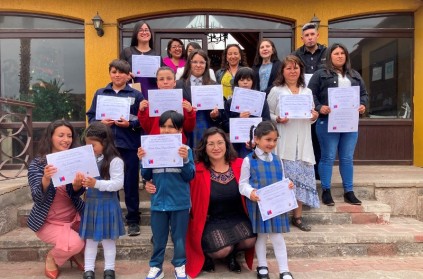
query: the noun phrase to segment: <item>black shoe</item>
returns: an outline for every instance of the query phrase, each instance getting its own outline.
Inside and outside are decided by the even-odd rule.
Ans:
[[[351,192],[344,193],[344,201],[347,203],[355,205],[361,205],[362,203],[361,201],[357,199],[353,191],[349,191]]]
[[[95,279],[95,275],[94,271],[85,271],[83,275],[83,279]]]
[[[115,279],[115,271],[113,270],[107,269],[109,270],[105,270],[104,273],[104,279]]]
[[[323,189],[322,196],[322,200],[323,204],[327,205],[328,206],[334,206],[335,203],[334,202],[332,198],[330,189]]]
[[[270,279],[268,269],[268,267],[257,267],[257,278],[260,279]],[[261,270],[265,270],[268,272],[264,274],[261,274],[259,271]]]
[[[203,265],[202,270],[206,272],[214,272],[215,270],[215,266],[213,260],[213,259],[206,255],[205,256],[205,260]]]
[[[302,219],[302,217],[292,217],[292,225],[297,227],[301,230],[304,231],[311,231],[311,227],[305,223]]]
[[[237,261],[236,260],[236,254],[237,253],[233,252],[227,257],[227,262],[228,268],[229,270],[236,273],[240,273],[241,271],[241,267]]]
[[[279,278],[281,279],[285,279],[284,276],[289,276],[287,275],[291,276],[292,279],[294,279],[294,278],[290,272],[284,272],[282,273],[281,273]]]
[[[128,235],[131,236],[135,236],[140,235],[140,228],[138,224],[134,223],[128,225]]]

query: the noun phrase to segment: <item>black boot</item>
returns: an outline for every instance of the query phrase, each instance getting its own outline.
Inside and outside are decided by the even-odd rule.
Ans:
[[[113,270],[107,269],[109,270],[105,270],[104,273],[104,279],[115,279],[115,271]]]
[[[206,272],[214,272],[215,270],[215,266],[212,258],[211,258],[207,255],[205,255],[205,260],[203,265],[202,270]]]
[[[322,196],[322,201],[325,205],[330,206],[334,206],[335,203],[334,202],[332,198],[330,189],[323,189]]]
[[[233,272],[240,273],[241,271],[241,267],[237,261],[236,260],[236,253],[234,250],[227,258],[228,269]]]
[[[85,273],[84,271],[83,278],[84,279],[95,279],[95,275],[94,271],[86,271]]]
[[[353,191],[351,191],[344,194],[344,201],[347,203],[349,203],[353,205],[361,205],[362,203],[361,201],[357,199]]]

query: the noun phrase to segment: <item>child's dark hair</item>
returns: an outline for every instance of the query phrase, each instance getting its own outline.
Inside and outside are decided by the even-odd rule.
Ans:
[[[252,146],[253,141],[254,137],[260,138],[267,135],[272,132],[275,131],[278,137],[279,135],[278,131],[275,125],[270,121],[261,121],[256,128],[253,124],[250,129],[250,146]],[[253,153],[252,158],[257,160],[257,156],[254,150]],[[253,151],[255,148],[254,146]]]
[[[117,70],[126,74],[129,74],[131,70],[131,66],[127,61],[119,59],[115,59],[111,61],[109,65],[109,73],[113,67],[114,68]]]
[[[255,73],[253,69],[249,67],[243,67],[239,68],[235,75],[233,85],[233,87],[239,87],[238,82],[240,81],[238,80],[248,79],[248,78],[252,80],[252,85],[251,89],[255,90],[257,85],[257,82]]]
[[[64,126],[70,129],[72,134],[72,142],[69,148],[69,149],[80,146],[79,141],[74,128],[70,122],[66,120],[56,120],[52,122],[51,122],[44,131],[43,135],[39,143],[38,153],[37,155],[44,160],[46,155],[51,153],[52,151],[53,146],[52,141],[52,137],[55,131],[58,127]]]
[[[162,66],[158,68],[156,73],[156,77],[158,76],[159,72],[164,71],[171,71],[175,79],[175,71],[171,68],[167,66]]]
[[[159,121],[159,126],[162,127],[164,126],[165,122],[169,119],[170,119],[174,128],[178,130],[183,128],[184,116],[181,114],[173,110],[170,110],[166,111],[160,116]]]
[[[100,142],[103,147],[103,156],[104,156],[100,171],[100,176],[104,179],[110,179],[110,174],[109,170],[111,161],[116,157],[120,157],[119,151],[117,149],[114,142],[114,138],[110,127],[98,121],[94,121],[88,126],[84,132],[83,139],[84,145],[86,142],[87,137],[88,139]]]

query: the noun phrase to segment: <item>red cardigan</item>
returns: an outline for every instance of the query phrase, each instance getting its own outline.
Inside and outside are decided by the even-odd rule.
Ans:
[[[159,119],[161,117],[149,117],[149,108],[147,107],[142,111],[138,110],[138,119],[143,130],[149,135],[155,135],[160,134]],[[186,145],[187,139],[184,132],[188,132],[189,133],[193,131],[196,125],[196,113],[193,108],[192,112],[187,112],[184,108],[184,118],[182,136],[182,142]]]
[[[205,259],[202,249],[201,240],[206,221],[206,217],[208,212],[210,193],[210,188],[211,184],[210,173],[203,163],[196,163],[196,174],[194,179],[190,183],[190,191],[192,207],[190,213],[190,220],[188,225],[188,229],[186,241],[186,258],[187,256],[186,269],[187,273],[191,278],[195,278],[201,272]],[[242,163],[243,159],[238,158],[231,162],[231,166],[238,183],[239,181]],[[249,268],[252,269],[253,260],[254,258],[254,248],[245,251],[245,259]],[[244,205],[245,211],[245,199],[240,195]]]

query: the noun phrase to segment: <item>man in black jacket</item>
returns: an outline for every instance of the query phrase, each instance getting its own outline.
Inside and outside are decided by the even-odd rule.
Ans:
[[[295,50],[292,54],[300,58],[304,65],[305,66],[306,82],[307,83],[313,73],[318,69],[322,67],[326,60],[326,46],[317,43],[319,36],[318,30],[316,24],[312,23],[306,23],[302,28],[302,34],[301,38],[304,44],[304,45]],[[315,171],[316,179],[320,181],[320,178],[317,167],[321,157],[320,152],[320,148],[316,133],[315,127],[315,123],[311,125],[312,133],[312,139],[315,158],[316,162],[315,167]]]

